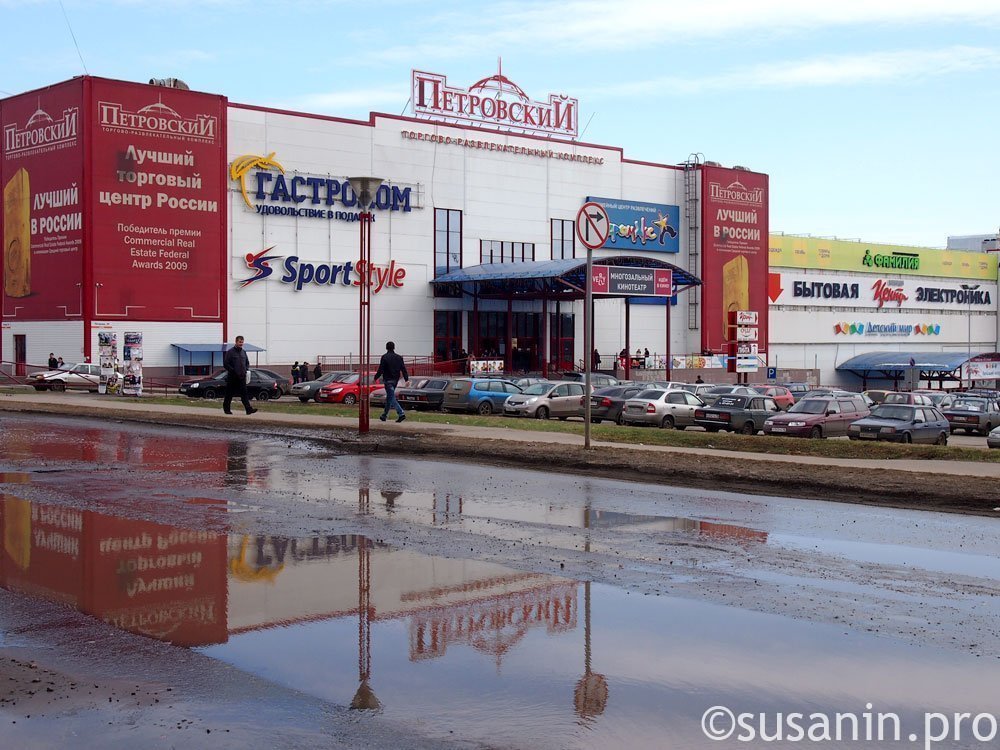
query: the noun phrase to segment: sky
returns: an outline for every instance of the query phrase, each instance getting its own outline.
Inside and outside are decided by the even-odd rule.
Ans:
[[[495,72],[501,57],[504,73],[537,101],[559,92],[579,99],[581,141],[622,147],[627,158],[677,165],[696,153],[727,166],[740,165],[770,175],[770,230],[942,248],[950,235],[997,233],[1000,215],[993,191],[1000,160],[996,123],[1000,112],[1000,0],[643,0],[616,2],[583,0],[459,2],[301,0],[293,3],[233,0],[53,0],[0,0],[0,96],[19,93],[85,73],[142,82],[154,77],[179,77],[197,90],[223,94],[237,102],[349,117],[366,117],[370,111],[406,114],[411,68],[445,74],[450,84],[464,87]]]

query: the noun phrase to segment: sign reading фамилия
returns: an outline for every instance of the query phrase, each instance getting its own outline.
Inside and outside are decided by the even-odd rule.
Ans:
[[[611,224],[608,238],[602,247],[606,249],[621,249],[653,251],[675,253],[679,252],[679,225],[680,219],[678,206],[588,196],[586,201],[601,204],[607,212]]]
[[[358,200],[348,181],[320,176],[286,175],[284,167],[276,160],[273,152],[267,156],[245,155],[238,157],[231,162],[229,172],[231,181],[238,182],[241,194],[247,206],[260,214],[347,221],[358,221],[361,211],[372,209],[411,212],[411,187],[401,187],[385,183],[380,186],[368,207],[358,206]],[[339,203],[343,208],[354,208],[353,212],[331,208]]]

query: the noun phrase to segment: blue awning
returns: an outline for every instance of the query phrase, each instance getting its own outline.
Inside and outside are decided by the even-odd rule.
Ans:
[[[583,299],[586,280],[586,260],[579,258],[483,264],[455,270],[435,278],[430,282],[437,286],[459,286],[467,293],[486,297],[532,299]],[[679,266],[653,258],[642,256],[612,256],[595,258],[593,263],[601,265],[667,269],[673,272],[675,290],[679,291],[702,284],[699,278]],[[618,296],[624,297],[630,295],[601,295],[601,297]]]
[[[234,344],[228,343],[211,344],[201,343],[174,343],[170,345],[182,351],[189,353],[212,352],[225,352],[232,348]],[[251,353],[266,351],[265,349],[252,344],[244,343],[243,348],[246,352]]]
[[[870,372],[883,373],[919,369],[923,372],[951,373],[957,370],[966,362],[981,355],[980,351],[970,354],[966,352],[923,352],[889,351],[887,352],[869,352],[855,356],[836,366],[836,370],[852,372],[866,378]]]

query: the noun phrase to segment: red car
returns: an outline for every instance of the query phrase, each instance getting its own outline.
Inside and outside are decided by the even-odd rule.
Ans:
[[[758,385],[751,388],[761,394],[772,398],[783,411],[787,411],[795,402],[795,398],[790,390],[783,386]]]
[[[374,390],[383,386],[372,383],[369,375],[364,376],[365,384],[361,383],[361,375],[354,373],[340,380],[325,385],[315,394],[315,401],[322,403],[340,403],[348,405],[356,404],[359,400],[362,388],[366,389],[369,394]]]

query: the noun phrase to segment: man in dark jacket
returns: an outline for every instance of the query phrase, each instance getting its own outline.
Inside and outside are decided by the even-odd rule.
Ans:
[[[292,383],[296,384],[300,382],[300,377],[299,362],[295,361],[291,368]]]
[[[55,370],[59,367],[58,363],[58,359],[55,357],[54,353],[50,353],[48,360],[48,370]]]
[[[258,410],[250,404],[247,393],[247,381],[249,370],[249,361],[246,353],[243,349],[244,336],[237,336],[233,347],[225,353],[223,363],[227,374],[226,391],[223,403],[224,413],[231,414],[231,405],[234,395],[238,395],[248,415],[254,413]]]
[[[406,416],[395,396],[395,391],[401,376],[404,381],[410,381],[402,357],[394,352],[395,347],[394,342],[390,341],[386,343],[386,352],[382,355],[378,369],[375,375],[375,380],[382,378],[386,393],[385,409],[378,419],[385,422],[390,409],[395,409],[397,416],[397,423],[405,420]]]
[[[299,378],[300,382],[308,382],[310,378],[308,362],[304,360],[299,367]]]
[[[321,363],[317,362],[313,370],[312,374],[313,380],[319,380],[322,376],[323,372],[322,370]]]

